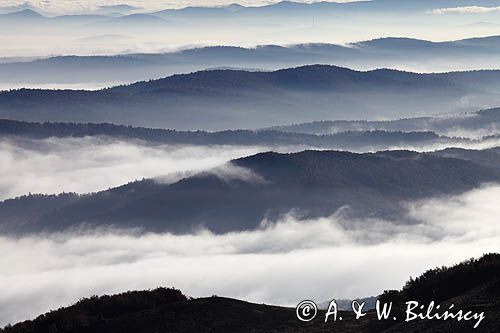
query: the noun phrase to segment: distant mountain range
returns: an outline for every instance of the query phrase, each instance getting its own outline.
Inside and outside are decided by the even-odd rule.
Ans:
[[[98,13],[102,15],[118,15],[127,16],[131,12],[139,12],[168,19],[185,18],[204,18],[213,19],[233,17],[240,17],[263,15],[296,15],[301,12],[316,12],[320,13],[331,12],[338,12],[342,13],[358,11],[390,11],[394,12],[409,11],[423,11],[442,8],[470,6],[482,6],[489,7],[498,6],[499,0],[430,0],[410,1],[388,0],[373,0],[369,1],[341,2],[326,1],[309,3],[296,1],[282,1],[260,6],[245,6],[236,3],[224,6],[191,6],[175,9],[168,9],[152,12],[148,12],[141,8],[122,4],[110,6],[102,6],[96,11],[81,14],[86,17]],[[0,19],[18,16],[30,18],[36,10],[33,6],[27,4],[14,7],[10,7],[11,12],[5,12],[10,8],[4,9],[0,6]],[[51,19],[60,17],[51,15]],[[42,16],[48,19],[50,17]]]
[[[61,16],[48,17],[40,14],[32,9],[22,9],[24,10],[1,14],[0,15],[0,26],[10,24],[16,21],[25,23],[45,26],[70,24],[74,25],[77,24],[81,25],[92,24],[101,24],[105,23],[112,24],[116,24],[120,22],[140,23],[146,25],[151,22],[161,22],[166,23],[168,22],[155,15],[145,14],[140,14],[136,13],[123,15],[114,15],[117,13],[107,13],[106,10],[101,11],[96,14],[61,15]]]
[[[371,1],[339,2],[324,1],[311,3],[292,1],[283,1],[272,4],[261,6],[251,7],[235,4],[223,7],[188,7],[180,9],[169,9],[152,13],[161,17],[170,19],[178,17],[207,17],[218,18],[231,16],[236,17],[242,17],[262,15],[296,15],[304,13],[315,13],[322,14],[334,12],[340,13],[389,11],[390,12],[424,11],[441,8],[464,6],[492,6],[499,5],[499,0],[430,0],[416,1],[382,0],[373,0]]]
[[[344,46],[332,44],[304,44],[284,46],[272,45],[265,45],[252,48],[221,46],[188,49],[176,52],[155,54],[131,54],[111,56],[62,56],[26,62],[0,64],[0,84],[13,83],[31,85],[57,83],[61,84],[102,82],[110,84],[114,82],[131,82],[206,69],[222,67],[231,68],[255,68],[263,70],[275,70],[280,68],[315,64],[329,64],[360,69],[387,68],[403,69],[410,68],[420,71],[442,71],[472,69],[498,68],[497,55],[500,51],[500,36],[487,37],[445,42],[434,42],[405,38],[385,38],[349,44]],[[155,25],[161,23],[157,17],[136,14],[114,19],[118,24],[140,21]],[[117,34],[106,41],[120,40]],[[107,18],[103,23],[110,23]]]
[[[182,130],[189,129],[216,130],[238,128],[257,128],[318,120],[355,119],[377,120],[477,110],[482,108],[500,105],[500,71],[463,72],[436,74],[419,74],[390,70],[379,70],[363,72],[332,66],[314,65],[268,72],[251,72],[239,70],[219,70],[203,71],[96,91],[46,90],[24,89],[0,93],[0,117],[9,119],[42,121],[103,122],[150,127],[163,127]]]
[[[383,302],[393,302],[392,314],[397,314],[399,318],[378,321],[373,310],[357,321],[351,312],[341,312],[342,321],[324,323],[325,311],[319,311],[317,318],[310,322],[301,322],[296,318],[295,309],[251,303],[216,296],[207,298],[189,299],[178,290],[162,288],[148,291],[135,291],[109,296],[86,298],[69,307],[58,309],[34,319],[1,329],[1,333],[57,333],[61,332],[106,333],[129,331],[146,333],[162,331],[167,327],[169,332],[316,332],[371,333],[394,332],[462,332],[473,331],[474,323],[454,320],[416,320],[405,323],[403,310],[405,301],[416,301],[426,306],[432,301],[444,308],[454,304],[456,309],[471,310],[477,313],[484,311],[485,318],[475,331],[482,332],[495,332],[500,324],[498,293],[500,286],[500,254],[488,254],[477,260],[473,259],[454,266],[431,269],[415,279],[410,280],[400,291],[388,291],[378,297]]]
[[[391,36],[430,39],[437,41],[496,35],[500,22],[494,12],[473,15],[437,14],[435,10],[468,6],[500,7],[499,0],[429,0],[423,1],[375,0],[344,3],[328,2],[303,3],[287,1],[255,7],[238,5],[207,7],[191,7],[154,11],[122,5],[103,7],[90,11],[80,8],[73,13],[64,15],[40,14],[29,4],[21,4],[0,10],[0,30],[9,32],[10,43],[6,43],[0,52],[0,56],[13,56],[88,55],[121,54],[139,52],[162,52],[197,45],[226,45],[251,46],[260,44],[345,43]],[[156,72],[150,67],[148,75],[141,75],[137,68],[107,80],[101,80],[106,75],[95,70],[94,81],[89,73],[73,68],[73,72],[82,75],[81,82],[128,82],[165,76],[170,74],[223,66],[272,69],[318,63],[339,65],[363,70],[384,67],[416,71],[444,71],[491,68],[498,68],[498,61],[490,51],[494,49],[495,40],[487,41],[490,46],[478,44],[474,41],[437,43],[409,39],[386,41],[375,46],[371,43],[354,43],[341,48],[335,46],[318,49],[316,44],[290,51],[280,67],[271,59],[248,65],[248,59],[236,58],[230,63],[222,63],[213,59],[195,63],[188,61],[183,70],[181,64],[160,66]],[[125,34],[132,39],[127,43],[119,40],[104,42],[83,42],[82,38],[104,35]],[[63,70],[52,74],[54,79],[48,83],[65,82],[71,79],[62,77]],[[47,83],[41,74],[31,78],[37,80],[15,81],[19,83]],[[58,5],[52,3],[40,9],[47,10]],[[52,36],[44,40],[43,46],[39,42],[40,36]],[[22,77],[30,75],[27,68]],[[381,50],[378,46],[388,42]],[[398,20],[404,14],[405,21]],[[67,75],[75,80],[75,75]],[[114,72],[108,69],[108,75]],[[257,58],[262,52],[252,57]]]
[[[500,181],[500,150],[496,148],[482,151],[471,151],[456,149],[423,154],[407,151],[388,151],[371,154],[360,154],[332,151],[307,151],[291,154],[265,153],[234,160],[230,164],[185,178],[172,184],[166,184],[159,180],[143,180],[98,193],[80,196],[71,194],[56,196],[30,195],[0,203],[0,229],[4,232],[26,233],[44,231],[59,231],[80,225],[95,226],[114,225],[118,227],[135,227],[150,231],[160,232],[188,233],[202,225],[216,233],[256,229],[264,219],[274,220],[293,210],[303,218],[311,218],[330,215],[345,205],[351,207],[343,212],[346,217],[378,217],[397,220],[403,224],[404,209],[398,204],[402,201],[458,193],[475,188],[483,183]]]

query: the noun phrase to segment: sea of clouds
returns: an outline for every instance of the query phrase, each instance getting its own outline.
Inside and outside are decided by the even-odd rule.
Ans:
[[[291,213],[275,223],[264,221],[258,230],[217,235],[204,230],[187,235],[139,233],[133,230],[100,229],[18,237],[0,235],[0,326],[26,319],[59,307],[69,305],[82,297],[164,286],[175,286],[191,297],[208,296],[215,294],[251,301],[293,306],[303,298],[314,299],[319,302],[334,298],[350,298],[376,295],[387,289],[400,288],[408,278],[435,266],[454,263],[489,252],[500,252],[500,205],[500,185],[492,184],[458,196],[435,198],[404,204],[410,225],[398,224],[378,219],[347,220],[341,211],[329,217],[302,221]],[[83,138],[54,138],[39,140],[20,138],[0,139],[0,198],[4,199],[29,192],[58,193],[62,191],[88,192],[101,190],[145,177],[154,177],[160,182],[169,183],[189,174],[208,169],[221,177],[240,178],[250,181],[265,181],[253,173],[224,164],[231,159],[269,150],[269,147],[156,145],[134,140],[119,140],[107,137],[87,137]],[[273,147],[279,151],[298,151],[305,147]],[[416,147],[420,150],[429,150],[437,147]],[[486,148],[483,144],[474,148]]]
[[[170,286],[179,288],[188,295],[198,297],[216,294],[250,301],[293,306],[303,299],[323,301],[333,298],[350,298],[376,295],[387,289],[398,289],[409,279],[432,267],[452,264],[490,252],[500,252],[500,184],[491,184],[458,196],[434,198],[406,204],[408,215],[417,222],[410,225],[396,225],[390,222],[376,219],[360,220],[346,220],[339,214],[313,220],[299,220],[291,214],[276,223],[263,223],[258,230],[217,235],[204,230],[188,235],[138,233],[124,230],[91,230],[66,233],[20,237],[0,237],[0,326],[33,317],[48,310],[69,305],[81,298],[95,294],[110,294],[131,290]]]

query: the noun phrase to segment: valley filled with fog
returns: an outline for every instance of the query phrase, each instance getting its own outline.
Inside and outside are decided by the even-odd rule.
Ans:
[[[1,302],[0,323],[6,324],[34,317],[38,313],[68,305],[86,295],[115,293],[127,290],[154,288],[162,285],[175,286],[194,298],[216,294],[255,302],[291,306],[303,298],[312,298],[319,302],[332,297],[351,298],[375,295],[382,290],[395,288],[429,267],[454,263],[469,257],[496,251],[500,236],[497,220],[500,191],[498,183],[484,184],[460,194],[432,196],[417,200],[393,200],[394,210],[403,216],[395,220],[373,216],[355,217],[345,213],[351,209],[346,205],[328,216],[309,218],[293,209],[275,219],[262,219],[257,228],[220,234],[212,232],[201,223],[189,233],[149,232],[139,227],[121,227],[117,224],[96,226],[77,225],[65,230],[0,236],[0,247],[3,255],[0,261]],[[297,152],[307,148],[302,146],[224,145],[176,145],[102,136],[35,139],[21,136],[5,136],[1,141],[2,160],[1,194],[5,199],[29,193],[96,192],[140,178],[154,178],[157,183],[166,186],[202,171],[208,171],[229,184],[265,184],[267,180],[249,170],[235,167],[221,168],[227,161],[265,151]],[[457,153],[445,150],[441,156],[456,157]],[[494,159],[486,164],[496,165],[500,155],[492,155]],[[21,180],[11,181],[20,172],[25,176]],[[472,146],[468,148],[489,148],[498,146],[498,142],[486,147]],[[420,147],[422,151],[434,152],[432,147]],[[31,259],[34,252],[44,261]],[[0,204],[0,211],[7,209]]]
[[[386,289],[405,294],[414,284],[431,290],[448,302],[472,297],[468,292],[482,290],[477,308],[497,309],[498,303],[489,290],[498,284],[496,265],[484,258],[487,275],[473,269],[462,289],[452,289],[455,271],[439,268],[414,279],[430,269],[500,252],[500,85],[500,0],[386,0],[321,2],[194,0],[173,1],[29,1],[5,0],[0,5],[0,277],[0,333],[58,332],[66,327],[82,333],[130,326],[126,322],[150,315],[199,325],[198,330],[239,331],[230,323],[202,324],[195,319],[199,300],[214,295],[250,302],[294,308],[304,298],[320,303],[330,300],[387,296]],[[161,287],[178,287],[184,317],[147,299],[139,310],[125,301],[130,295],[105,298],[91,297]],[[23,324],[15,324],[78,302],[90,313],[62,309]],[[304,331],[294,316],[284,325],[292,331]],[[116,318],[91,308],[102,301]],[[425,284],[442,273],[444,285]],[[278,308],[271,307],[257,311],[274,316]],[[373,325],[358,332],[385,332]],[[135,322],[137,331],[154,332]],[[486,325],[500,325],[498,316]]]
[[[405,119],[381,122],[351,121],[307,123],[253,131],[201,132],[168,131],[110,125],[46,124],[12,121],[0,122],[0,149],[2,158],[1,197],[7,200],[0,204],[1,250],[5,255],[0,259],[1,325],[34,317],[41,312],[69,305],[83,296],[118,293],[127,290],[174,286],[194,297],[222,295],[259,303],[292,306],[304,297],[321,302],[331,297],[350,298],[377,295],[382,290],[396,288],[429,267],[452,263],[498,250],[500,232],[497,224],[500,170],[498,129],[500,110],[494,109],[464,115]],[[312,179],[300,184],[298,197],[289,196],[297,187],[281,180],[279,173],[294,169],[285,153],[299,153],[307,149],[330,155],[329,149],[357,151],[352,167],[334,164],[306,171],[312,158],[296,161]],[[262,211],[263,215],[244,215],[244,210],[262,209],[252,204],[252,196],[238,201],[246,187],[271,200],[269,207],[279,207],[288,202],[278,214]],[[186,228],[175,227],[174,219],[160,217],[160,229],[152,222],[163,205],[183,216],[186,207],[201,217],[185,216]],[[194,191],[192,197],[181,194],[174,207],[158,202],[153,193],[168,197],[169,190],[181,187],[183,191]],[[260,161],[257,153],[280,152],[284,163],[275,171],[264,169],[273,159]],[[348,183],[331,183],[335,192],[310,192],[317,186],[327,186],[328,178],[337,173],[347,178]],[[398,173],[404,160],[414,181],[402,184],[391,183],[406,178],[406,174],[390,176],[390,168]],[[373,188],[345,184],[362,181],[364,177],[385,179]],[[216,196],[225,197],[217,185],[202,185],[212,177],[220,180],[229,197],[219,204]],[[372,158],[381,158],[388,170],[376,173]],[[386,197],[367,194],[379,188],[394,193]],[[208,215],[207,204],[226,217],[221,222],[219,215]],[[283,194],[269,197],[268,187],[274,187]],[[344,157],[333,151],[333,163],[340,163]],[[154,204],[138,215],[145,200]],[[93,205],[93,200],[104,200],[104,209]],[[238,229],[221,232],[228,223]],[[93,214],[109,216],[92,222]],[[131,223],[121,216],[139,216]],[[197,192],[213,197],[199,200]],[[43,261],[33,260],[33,253],[43,257]],[[49,196],[62,192],[77,192],[61,196]],[[329,196],[339,204],[330,207]],[[248,227],[249,216],[257,216]],[[379,204],[369,204],[376,197]],[[392,186],[405,186],[403,191]],[[454,177],[464,178],[463,184]]]
[[[0,152],[2,156],[0,183],[0,199],[7,199],[31,193],[57,194],[63,192],[74,192],[82,194],[100,191],[145,178],[174,181],[186,176],[218,167],[231,160],[263,152],[272,151],[286,153],[297,152],[307,149],[333,149],[363,153],[387,150],[409,150],[423,152],[442,150],[450,147],[468,149],[490,149],[500,146],[500,110],[495,109],[462,115],[421,118],[412,118],[382,122],[348,121],[309,123],[265,129],[257,131],[221,132],[172,132],[137,128],[133,129],[107,126],[95,126],[94,132],[86,131],[85,127],[75,127],[65,135],[58,137],[52,135],[66,130],[62,124],[52,127],[33,127],[30,123],[0,121]],[[9,136],[9,127],[26,128]],[[21,179],[15,177],[20,173],[24,174]]]
[[[170,234],[140,234],[124,230],[79,230],[72,232],[11,238],[4,236],[0,237],[0,248],[4,254],[0,259],[1,277],[0,325],[31,318],[39,313],[67,305],[84,296],[96,294],[110,294],[128,290],[154,288],[161,285],[174,286],[195,297],[221,295],[255,302],[293,306],[304,298],[311,298],[319,302],[335,297],[340,298],[366,297],[403,284],[409,277],[418,275],[430,267],[450,264],[498,250],[500,239],[499,211],[500,187],[494,184],[457,196],[436,198],[408,204],[408,214],[416,220],[416,224],[396,227],[392,222],[375,219],[364,221],[342,219],[341,214],[314,220],[298,220],[290,214],[274,225],[265,225],[254,231],[218,235],[202,230],[190,235],[177,236]],[[32,256],[43,257],[43,262]]]

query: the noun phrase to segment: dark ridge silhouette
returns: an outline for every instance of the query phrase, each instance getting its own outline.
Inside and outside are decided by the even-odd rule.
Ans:
[[[135,182],[106,191],[81,196],[65,205],[48,206],[40,211],[41,203],[28,197],[0,202],[0,226],[4,232],[25,233],[44,231],[59,231],[80,225],[130,227],[159,232],[189,233],[201,225],[216,233],[256,229],[263,219],[276,220],[282,215],[294,210],[303,218],[329,216],[342,207],[349,206],[343,213],[347,217],[377,217],[393,220],[397,223],[409,223],[399,202],[436,196],[457,194],[477,187],[484,183],[500,181],[499,156],[498,148],[480,153],[456,150],[452,158],[448,157],[450,152],[419,153],[406,151],[389,151],[372,154],[361,154],[333,151],[306,151],[291,154],[263,153],[235,160],[229,164],[212,172],[203,172],[171,184],[167,184],[151,180]]]
[[[469,332],[473,331],[484,332],[496,332],[500,326],[500,254],[492,253],[485,255],[479,259],[471,259],[451,267],[440,267],[429,270],[416,278],[411,278],[400,291],[387,291],[378,298],[383,302],[388,302],[392,301],[398,318],[404,318],[403,312],[406,307],[404,303],[409,300],[417,301],[421,304],[428,304],[433,301],[444,309],[448,309],[452,303],[456,309],[463,309],[464,311],[485,312],[485,320],[477,329],[473,329],[474,324],[462,322],[437,320],[421,320],[413,321],[410,325],[400,322],[394,326],[387,323],[373,323],[372,328],[388,328],[385,332]]]
[[[188,299],[178,290],[161,288],[151,291],[129,292],[112,296],[93,297],[81,300],[73,306],[50,312],[35,319],[4,328],[1,333],[41,333],[78,332],[82,333],[137,332],[145,333],[162,332],[342,332],[346,333],[419,332],[496,332],[500,324],[500,281],[500,254],[488,254],[479,259],[472,259],[454,266],[431,269],[415,279],[410,279],[400,291],[387,291],[378,297],[383,302],[393,302],[392,314],[398,314],[399,321],[391,319],[378,321],[373,310],[359,320],[354,319],[352,312],[341,312],[342,321],[324,323],[325,311],[320,311],[316,319],[306,324],[296,319],[295,309],[250,303],[233,299],[218,297]],[[472,328],[475,323],[467,322],[428,320],[417,320],[407,323],[403,322],[405,315],[401,313],[405,301],[418,301],[422,304],[427,304],[432,300],[444,307],[454,303],[457,309],[471,310],[475,312],[485,312],[485,319],[476,330]]]
[[[24,137],[36,139],[43,139],[53,137],[69,137],[102,136],[128,140],[137,139],[152,143],[206,145],[254,145],[277,146],[305,146],[319,148],[350,150],[379,150],[386,149],[391,146],[412,145],[422,145],[462,143],[473,143],[473,140],[440,136],[432,132],[410,132],[374,130],[364,131],[350,131],[328,135],[322,135],[306,134],[275,130],[232,130],[216,132],[196,131],[182,131],[144,128],[110,124],[106,123],[98,124],[54,123],[37,123],[0,119],[0,136],[15,139],[19,137]]]
[[[19,325],[26,332],[70,332],[79,331],[84,328],[89,330],[94,326],[99,326],[106,322],[126,315],[154,309],[163,305],[179,302],[184,302],[189,299],[178,290],[173,288],[158,288],[150,291],[131,291],[111,296],[106,295],[102,296],[92,296],[89,298],[83,298],[73,305],[69,307],[58,309],[42,315],[31,321],[27,321]]]

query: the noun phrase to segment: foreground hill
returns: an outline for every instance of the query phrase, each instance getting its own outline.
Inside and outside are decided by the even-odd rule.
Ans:
[[[497,164],[499,153],[497,148],[474,154],[458,150],[423,154],[406,151],[389,151],[372,154],[360,154],[332,151],[306,151],[292,154],[264,153],[235,160],[224,166],[186,178],[172,184],[165,184],[160,181],[146,180],[132,183],[106,191],[77,197],[51,197],[50,205],[42,205],[40,200],[46,200],[44,196],[37,197],[27,196],[0,203],[0,228],[5,232],[58,231],[84,224],[88,226],[114,225],[120,227],[137,227],[152,231],[167,231],[177,233],[188,233],[201,226],[218,233],[256,229],[264,219],[275,220],[294,209],[302,217],[311,217],[329,216],[341,207],[349,206],[344,212],[345,216],[362,217],[379,217],[404,221],[404,210],[398,205],[402,201],[419,199],[432,196],[456,194],[472,189],[488,182],[500,181],[500,169]]]
[[[375,313],[371,311],[360,320],[354,320],[352,313],[342,312],[342,321],[324,323],[324,312],[320,312],[314,321],[307,323],[296,320],[294,309],[250,303],[232,299],[216,297],[195,299],[188,299],[177,290],[160,288],[152,291],[132,292],[111,296],[94,297],[82,300],[72,306],[47,313],[33,320],[6,327],[1,333],[29,333],[90,332],[94,333],[105,332],[211,332],[368,332],[375,333],[390,332],[496,332],[500,324],[500,304],[499,300],[500,280],[500,254],[488,254],[477,260],[473,259],[448,268],[444,267],[429,270],[416,279],[412,279],[399,291],[387,291],[378,298],[383,302],[393,302],[393,314],[399,315],[398,320],[385,320],[377,321]],[[431,300],[444,307],[454,303],[457,309],[471,310],[477,313],[484,312],[485,318],[475,330],[474,323],[466,322],[426,320],[403,322],[405,315],[399,312],[406,301],[415,301],[427,305]]]
[[[488,106],[500,105],[500,96],[497,92],[500,85],[500,72],[437,74],[418,74],[389,70],[380,70],[361,72],[339,67],[314,65],[268,72],[251,72],[239,70],[219,70],[203,71],[96,91],[48,90],[36,90],[24,89],[0,93],[0,118],[35,121],[105,122],[151,127],[162,127],[178,129],[196,129],[217,130],[231,128],[257,128],[322,119],[362,119],[399,118],[412,115],[427,115],[446,112],[473,111]]]
[[[432,301],[448,310],[452,304],[457,309],[463,309],[464,313],[470,311],[477,313],[484,312],[485,319],[477,328],[473,330],[474,323],[458,322],[451,320],[414,320],[411,324],[401,323],[388,328],[385,332],[469,332],[473,331],[482,332],[497,332],[500,325],[500,254],[488,254],[477,260],[472,259],[451,267],[442,267],[429,270],[415,279],[410,279],[400,292],[387,292],[379,297],[382,301],[393,301],[397,308],[404,308],[403,303],[409,300],[414,300],[422,304],[428,304]]]

